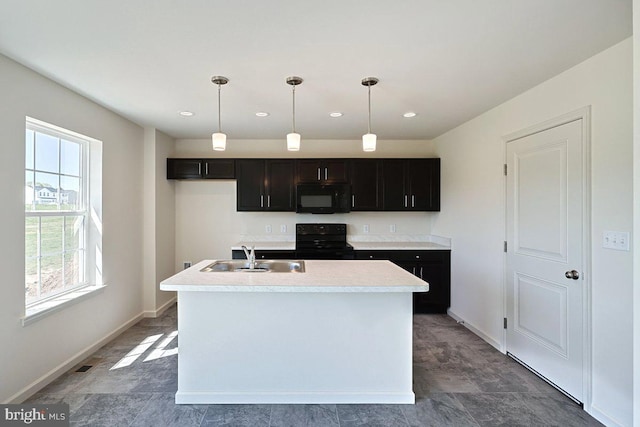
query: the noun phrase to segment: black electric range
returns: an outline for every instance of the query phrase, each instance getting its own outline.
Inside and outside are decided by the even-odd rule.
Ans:
[[[347,225],[336,223],[305,223],[301,224],[296,224],[296,258],[301,259],[354,259],[354,251],[352,246],[347,243]]]

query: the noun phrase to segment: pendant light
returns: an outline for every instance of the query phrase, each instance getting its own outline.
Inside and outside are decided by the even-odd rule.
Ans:
[[[286,79],[286,83],[292,86],[293,107],[292,122],[292,132],[287,135],[287,149],[290,151],[300,151],[300,142],[301,136],[295,130],[295,90],[296,86],[302,83],[303,79],[297,76],[293,76]]]
[[[221,114],[220,109],[220,99],[221,85],[227,84],[229,80],[225,77],[221,76],[213,76],[211,80],[214,84],[218,85],[218,132],[212,134],[212,140],[213,150],[218,151],[224,151],[226,148],[226,134],[221,132],[221,122],[220,118]]]
[[[371,152],[376,150],[376,135],[371,133],[371,94],[370,90],[373,85],[377,84],[379,80],[374,77],[367,77],[362,80],[361,84],[368,87],[368,130],[367,134],[363,135],[362,139],[363,147],[363,151],[367,152]]]

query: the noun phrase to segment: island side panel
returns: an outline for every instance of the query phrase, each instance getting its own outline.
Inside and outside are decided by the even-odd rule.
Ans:
[[[177,403],[414,403],[415,399],[412,389],[412,293],[272,293],[268,292],[240,293],[185,292],[178,293],[179,360]]]

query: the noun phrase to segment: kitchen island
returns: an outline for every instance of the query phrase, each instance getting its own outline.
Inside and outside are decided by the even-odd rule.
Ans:
[[[175,400],[178,404],[245,403],[415,403],[412,387],[412,292],[428,292],[428,284],[388,261],[364,261],[306,260],[304,273],[204,272],[200,270],[214,261],[206,260],[161,282],[160,290],[178,291],[178,389]]]

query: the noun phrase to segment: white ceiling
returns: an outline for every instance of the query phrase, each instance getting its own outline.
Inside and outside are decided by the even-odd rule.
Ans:
[[[111,0],[1,0],[0,5],[0,52],[142,125],[155,127],[176,138],[207,138],[217,127],[217,87],[210,82],[213,75],[225,75],[231,82],[222,88],[222,129],[232,139],[280,139],[291,130],[291,87],[285,83],[286,76],[299,75],[305,82],[296,89],[296,126],[303,139],[358,139],[367,129],[367,89],[359,83],[363,77],[376,76],[381,82],[372,88],[372,131],[381,139],[431,139],[632,35],[631,0],[332,0],[312,1],[290,0]],[[192,110],[196,116],[187,119],[178,115],[179,110]],[[343,111],[343,118],[328,118],[331,111]],[[408,110],[418,114],[413,120],[401,117]],[[269,111],[270,117],[256,118],[256,111]]]

